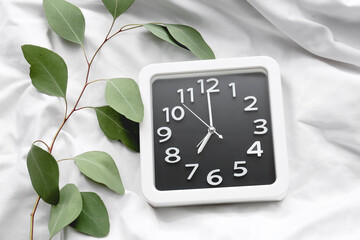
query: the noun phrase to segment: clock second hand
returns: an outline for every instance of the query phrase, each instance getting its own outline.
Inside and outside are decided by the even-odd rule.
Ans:
[[[181,104],[189,111],[204,124],[208,127],[209,130],[211,127],[212,126],[210,126],[204,121],[196,114],[187,106],[183,103]],[[215,131],[214,132],[220,139],[224,139],[222,138],[224,137]]]

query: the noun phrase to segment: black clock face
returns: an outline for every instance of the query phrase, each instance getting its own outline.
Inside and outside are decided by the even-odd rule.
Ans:
[[[162,76],[152,82],[152,101],[153,111],[155,186],[158,190],[173,190],[262,185],[273,184],[276,178],[268,86],[267,74],[260,72],[244,73],[215,75],[205,74],[199,77],[181,77],[177,78]]]

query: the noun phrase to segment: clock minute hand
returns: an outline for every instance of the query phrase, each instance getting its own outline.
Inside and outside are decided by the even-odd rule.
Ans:
[[[181,104],[191,113],[197,118],[206,126],[210,129],[212,127],[210,126],[204,121],[196,114],[187,106],[183,103]],[[217,135],[219,135],[217,136],[221,139],[223,139],[223,136],[221,135],[215,131],[213,132]]]
[[[211,101],[210,97],[210,93],[211,92],[207,91],[207,101],[208,105],[209,119],[209,123],[211,127],[213,127],[213,123],[212,112]]]

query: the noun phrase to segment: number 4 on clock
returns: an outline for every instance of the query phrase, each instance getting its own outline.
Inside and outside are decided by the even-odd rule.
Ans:
[[[255,141],[250,147],[247,151],[247,154],[252,155],[250,154],[255,154],[258,156],[256,157],[261,157],[263,152],[263,150],[261,148],[261,142],[259,141]]]

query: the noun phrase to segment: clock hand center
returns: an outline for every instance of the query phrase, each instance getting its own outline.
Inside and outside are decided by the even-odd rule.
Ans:
[[[200,141],[196,147],[198,148],[198,150],[197,154],[200,154],[202,152],[210,138],[215,132],[216,134],[216,129],[213,127],[209,127],[208,132],[204,138]],[[220,135],[221,137],[222,140],[222,135]]]
[[[208,129],[208,132],[204,138],[198,143],[196,147],[198,148],[204,140],[206,137],[207,139],[207,136],[209,133],[214,134],[216,130],[215,128],[211,127]]]

